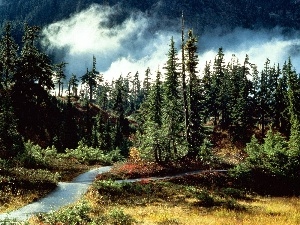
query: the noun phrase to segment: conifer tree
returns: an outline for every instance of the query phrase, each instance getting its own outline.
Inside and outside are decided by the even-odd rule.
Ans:
[[[203,121],[203,117],[202,113],[203,109],[202,105],[203,101],[202,91],[200,88],[200,80],[197,75],[198,71],[197,70],[198,63],[197,46],[197,40],[192,31],[190,30],[188,34],[189,39],[187,41],[185,47],[185,53],[186,53],[185,57],[186,71],[189,77],[188,92],[188,101],[189,99],[188,105],[189,109],[188,126],[188,145],[189,151],[187,155],[188,158],[195,158],[199,152],[199,147],[203,144],[204,138],[204,130],[202,125]]]
[[[276,91],[277,104],[276,109],[276,118],[279,129],[279,131],[283,134],[288,137],[290,134],[290,126],[289,107],[288,109],[289,104],[288,93],[287,95],[288,87],[288,74],[290,69],[288,67],[287,63],[285,62],[282,68],[282,74],[279,78],[278,81],[278,85]],[[278,71],[279,69],[279,64],[278,66]]]
[[[11,24],[7,23],[5,27],[5,32],[0,42],[0,63],[1,73],[0,78],[1,76],[0,82],[2,86],[6,89],[13,83],[13,78],[16,72],[17,63],[18,59],[18,45],[17,45],[12,37],[11,30]]]
[[[215,99],[213,110],[212,114],[214,118],[214,125],[218,125],[219,121],[220,113],[225,108],[222,108],[223,104],[222,100],[223,100],[222,92],[224,89],[222,87],[224,79],[225,70],[223,49],[219,47],[219,50],[214,62],[213,69],[212,88],[211,92],[212,99]]]
[[[0,100],[0,155],[0,159],[10,159],[18,154],[22,153],[24,150],[24,144],[21,136],[17,129],[17,120],[13,112],[13,109],[11,105],[11,100],[9,94],[9,92],[5,90],[0,92],[1,97]]]
[[[161,163],[166,162],[166,157],[164,153],[164,146],[161,129],[162,129],[162,112],[163,96],[162,91],[161,72],[158,70],[156,74],[156,78],[155,82],[151,88],[148,96],[145,103],[143,105],[142,111],[144,114],[145,118],[144,131],[142,139],[143,139],[143,145],[145,149],[149,149],[153,156],[156,162]]]
[[[75,97],[76,97],[79,95],[77,94],[78,90],[78,84],[79,80],[78,80],[76,75],[74,74],[72,74],[71,78],[69,80],[69,88],[70,86],[69,90],[70,94],[72,91],[72,95]]]
[[[124,96],[129,93],[124,92],[124,81],[122,77],[120,75],[120,77],[115,83],[115,92],[113,96],[114,99],[113,104],[113,108],[114,112],[116,115],[116,123],[114,131],[115,135],[114,136],[114,147],[120,149],[122,154],[126,157],[128,153],[127,142],[125,137],[129,135],[129,124],[128,120],[125,116],[125,107],[124,107],[128,99]]]
[[[291,131],[289,143],[289,150],[291,155],[294,156],[300,156],[300,138],[299,140],[300,134],[300,101],[299,103],[300,95],[299,91],[300,89],[300,81],[292,65],[291,59],[289,58],[286,68],[287,77],[288,85],[288,91],[289,107],[288,105],[289,110],[291,127]]]
[[[185,54],[185,50],[184,27],[184,22],[183,11],[182,14],[182,25],[181,44],[181,51],[182,55],[181,70],[182,88],[182,93],[183,103],[184,113],[185,127],[184,125],[185,131],[185,137],[187,142],[188,142],[189,136],[188,128],[189,124],[188,119],[189,121],[189,115],[188,100],[187,93],[186,74],[186,69]]]
[[[87,85],[88,86],[89,96],[89,101],[92,102],[93,98],[93,96],[95,89],[97,85],[97,81],[100,82],[104,81],[103,80],[102,76],[96,69],[96,58],[97,57],[93,56],[93,62],[92,69],[90,72],[87,68],[87,71],[81,78],[82,83]]]
[[[22,124],[22,129],[26,132],[30,132],[29,127],[33,128],[33,132],[44,133],[45,129],[46,119],[44,111],[45,107],[50,104],[50,100],[49,91],[55,87],[52,79],[53,75],[53,67],[48,56],[42,52],[40,52],[36,45],[39,35],[39,27],[31,27],[25,24],[25,32],[23,38],[23,44],[14,78],[14,84],[12,88],[12,99],[13,105],[19,125]]]
[[[163,107],[162,111],[163,127],[163,131],[165,135],[166,146],[166,150],[170,158],[172,154],[176,157],[177,155],[179,144],[182,144],[183,121],[182,108],[180,90],[180,73],[178,70],[179,65],[177,56],[177,52],[174,41],[172,36],[168,55],[168,59],[165,67],[164,68],[166,71],[165,76],[165,80],[163,84]]]
[[[56,84],[58,84],[58,95],[59,97],[62,96],[63,92],[63,86],[64,82],[63,82],[66,78],[66,76],[64,72],[64,69],[67,63],[63,62],[60,63],[56,65],[55,64],[56,69],[55,76],[54,75],[55,83]]]
[[[215,106],[215,100],[213,92],[213,86],[212,88],[213,82],[211,67],[211,62],[206,62],[204,69],[203,76],[201,80],[201,85],[203,88],[203,92],[205,93],[204,98],[204,106],[203,110],[204,114],[204,120],[207,121],[209,120],[212,115],[213,110]]]
[[[148,67],[145,72],[145,77],[143,83],[143,92],[144,98],[147,98],[148,94],[150,90],[151,82],[150,83],[151,78],[151,74],[152,76],[150,68]]]

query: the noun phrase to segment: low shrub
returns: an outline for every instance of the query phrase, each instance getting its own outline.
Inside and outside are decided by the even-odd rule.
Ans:
[[[212,194],[205,190],[204,190],[200,191],[200,192],[196,194],[196,197],[198,201],[197,205],[203,206],[206,207],[211,207],[216,205],[217,203],[216,198],[215,200],[215,196],[212,195]]]
[[[230,199],[226,199],[226,200],[222,205],[222,207],[227,209],[229,210],[242,211],[246,210],[246,208],[240,204],[234,199],[232,198],[228,198]]]
[[[224,188],[221,190],[221,194],[225,197],[228,197],[236,199],[244,199],[246,198],[246,194],[245,192],[235,188]]]
[[[248,155],[244,161],[231,170],[229,174],[235,179],[238,185],[246,187],[251,190],[262,194],[282,195],[291,194],[299,194],[299,180],[300,176],[299,173],[300,169],[299,162],[299,156],[298,158],[291,154],[288,146],[288,142],[279,133],[269,130],[263,144],[260,144],[254,136],[250,143],[247,145],[245,150]]]
[[[74,149],[66,149],[66,154],[62,157],[70,158],[74,158],[78,160],[81,163],[92,165],[95,164],[110,165],[114,162],[119,161],[123,159],[119,150],[114,150],[107,153],[97,148],[89,147],[83,144],[83,142],[79,142],[78,148]]]
[[[90,206],[87,202],[83,201],[73,206],[70,206],[61,210],[48,214],[40,214],[39,216],[39,220],[46,224],[52,225],[63,224],[68,224],[72,225],[79,224],[87,224],[92,221],[92,219],[90,215],[91,213],[91,208]]]
[[[35,144],[29,141],[25,144],[25,149],[23,153],[19,154],[14,161],[16,165],[23,167],[36,169],[37,168],[46,168],[52,165],[54,161],[58,159],[58,156],[57,151],[55,147],[49,147],[45,149],[42,149],[39,145],[35,145]]]
[[[109,224],[116,225],[131,225],[135,223],[135,220],[130,215],[126,214],[125,214],[123,210],[118,208],[115,208],[110,212],[108,216],[109,218]]]

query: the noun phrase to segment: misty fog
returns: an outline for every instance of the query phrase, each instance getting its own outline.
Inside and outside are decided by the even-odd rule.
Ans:
[[[61,52],[55,56],[57,61],[63,61],[68,63],[66,70],[67,75],[74,73],[78,76],[82,76],[86,71],[87,68],[91,68],[93,54],[97,59],[97,68],[104,76],[105,80],[111,80],[121,75],[125,75],[130,72],[134,73],[138,70],[142,79],[145,70],[150,67],[152,72],[162,68],[167,59],[167,54],[171,37],[173,36],[178,50],[180,50],[181,28],[181,17],[178,18],[178,26],[170,27],[169,25],[165,27],[160,24],[160,18],[151,17],[144,13],[135,11],[119,24],[113,21],[115,15],[122,14],[122,10],[117,6],[112,7],[93,4],[87,9],[71,16],[68,19],[51,24],[43,30],[44,39],[43,43],[47,51],[52,52]],[[206,61],[213,61],[219,47],[222,47],[224,51],[226,60],[229,62],[233,53],[237,56],[242,63],[247,53],[251,63],[257,64],[258,70],[262,70],[264,63],[268,57],[271,61],[271,65],[279,63],[281,65],[291,56],[295,67],[299,71],[300,65],[297,65],[300,55],[300,40],[296,31],[287,35],[283,35],[283,29],[279,27],[271,30],[249,30],[241,28],[225,33],[220,29],[211,30],[203,33],[193,32],[198,36],[199,56],[199,71],[203,67]],[[186,32],[191,28],[186,26]]]

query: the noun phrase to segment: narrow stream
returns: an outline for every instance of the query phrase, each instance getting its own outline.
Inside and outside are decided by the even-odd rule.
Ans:
[[[0,214],[0,223],[6,220],[11,220],[24,221],[36,214],[41,213],[46,213],[57,210],[60,208],[68,205],[75,202],[81,198],[83,194],[85,194],[88,188],[92,183],[97,175],[105,172],[109,171],[111,167],[107,166],[108,167],[103,167],[91,170],[78,176],[71,182],[59,182],[57,188],[52,192],[43,198],[37,201],[23,207],[14,211],[8,213]]]

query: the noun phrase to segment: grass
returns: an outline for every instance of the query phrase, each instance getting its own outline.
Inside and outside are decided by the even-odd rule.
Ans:
[[[241,202],[241,204],[245,204],[248,209],[247,211],[237,211],[220,208],[215,209],[197,208],[182,206],[175,206],[168,204],[152,204],[141,207],[126,207],[124,212],[133,216],[134,219],[142,222],[139,224],[171,224],[194,225],[236,225],[255,225],[260,224],[269,225],[295,225],[300,223],[300,204],[295,205],[295,202],[299,201],[299,199],[291,198],[261,198],[249,203]],[[282,209],[281,205],[285,206]]]
[[[300,224],[300,197],[272,197],[260,196],[238,185],[236,181],[228,176],[227,173],[208,171],[198,174],[179,177],[162,181],[150,181],[147,177],[169,175],[191,170],[206,169],[206,165],[195,163],[188,165],[183,163],[171,164],[164,166],[151,162],[142,162],[136,154],[133,160],[116,164],[113,168],[112,172],[99,176],[82,200],[77,203],[52,214],[36,216],[29,221],[30,225],[40,224],[54,225],[73,224],[90,225],[95,224],[116,225],[136,225],[140,224],[151,225],[199,225],[255,225],[260,224],[269,225],[295,225]],[[228,154],[227,145],[220,154],[226,157],[231,164],[236,164],[235,160],[241,160],[233,154]],[[112,180],[116,179],[133,178],[135,177],[145,177],[141,182],[129,183],[119,183]],[[65,179],[69,179],[81,170],[73,169],[64,171],[63,166],[58,170],[63,171]],[[16,205],[20,201],[16,198]],[[36,198],[33,194],[31,198]]]
[[[65,217],[75,225],[78,220],[80,225],[91,224],[99,224],[112,225],[116,224],[125,225],[143,224],[148,225],[199,225],[255,225],[260,224],[269,225],[295,225],[300,223],[300,198],[294,197],[265,197],[250,193],[242,189],[237,189],[232,182],[224,173],[207,172],[196,175],[192,175],[161,181],[152,181],[145,179],[139,182],[133,183],[120,183],[110,180],[98,178],[85,196],[83,200],[73,206],[68,207],[59,212],[44,216],[36,217],[31,220],[30,224],[67,224]]]
[[[245,198],[239,199],[234,199],[239,207],[235,208],[227,207],[228,199],[219,195],[214,191],[212,191],[213,197],[219,203],[209,207],[198,205],[199,201],[193,193],[197,193],[201,188],[193,186],[180,185],[167,182],[159,182],[143,184],[145,191],[132,193],[126,193],[125,189],[128,190],[128,186],[132,185],[132,191],[134,187],[139,191],[139,184],[124,185],[120,190],[120,195],[116,194],[115,198],[108,197],[112,191],[100,192],[93,188],[87,193],[86,198],[91,204],[95,214],[107,214],[116,208],[121,208],[125,215],[129,215],[137,224],[180,225],[238,225],[255,225],[260,224],[269,225],[296,225],[300,223],[300,199],[295,197],[288,198],[282,197],[265,197],[249,195]],[[151,193],[149,196],[147,193],[147,187]]]
[[[45,196],[55,188],[59,178],[60,181],[70,181],[79,174],[86,171],[89,167],[78,164],[73,164],[69,162],[68,164],[64,163],[69,167],[67,168],[61,169],[59,175],[58,174],[59,170],[57,168],[53,171],[32,169],[18,168],[12,169],[5,172],[1,171],[6,175],[2,176],[0,174],[0,213],[8,212],[19,208],[32,202],[40,198]]]
[[[67,153],[58,153],[54,146],[43,150],[41,147],[30,142],[26,142],[25,145],[25,151],[17,157],[11,160],[0,160],[0,213],[7,212],[19,208],[44,196],[55,188],[59,181],[70,181],[78,175],[102,163],[108,164],[120,158],[120,155],[118,151],[113,151],[109,154],[105,154],[98,149],[88,148],[81,143],[77,149],[67,151]]]

